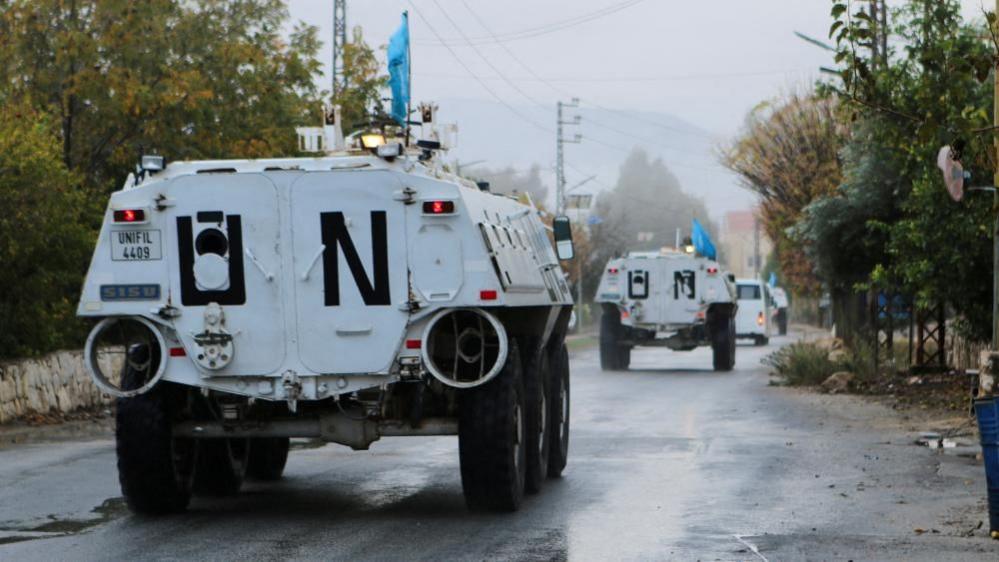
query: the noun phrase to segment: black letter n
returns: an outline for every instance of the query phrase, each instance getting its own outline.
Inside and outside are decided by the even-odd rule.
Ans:
[[[386,211],[371,211],[372,258],[374,284],[368,277],[346,225],[343,212],[325,212],[320,214],[322,243],[326,246],[323,255],[325,306],[340,306],[339,273],[339,248],[343,250],[345,260],[361,295],[365,305],[390,305]]]

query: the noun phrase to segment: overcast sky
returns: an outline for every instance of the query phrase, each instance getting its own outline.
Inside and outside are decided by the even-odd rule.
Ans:
[[[507,111],[510,120],[543,119],[543,107],[554,108],[555,101],[577,95],[586,104],[615,109],[669,113],[713,133],[721,143],[739,130],[748,111],[767,98],[814,81],[820,66],[832,64],[828,53],[797,38],[795,30],[825,40],[830,24],[830,0],[576,0],[570,1],[514,0],[395,0],[348,0],[348,26],[361,26],[370,45],[381,47],[398,25],[401,11],[409,9],[413,43],[413,101],[462,98],[535,109],[531,113]],[[333,0],[290,0],[291,16],[319,26],[326,45],[322,58],[329,60]],[[981,0],[962,0],[967,17],[981,15]],[[621,120],[616,126],[627,132],[629,120]],[[452,43],[451,50],[441,45],[438,36]],[[624,142],[618,132],[614,142]]]

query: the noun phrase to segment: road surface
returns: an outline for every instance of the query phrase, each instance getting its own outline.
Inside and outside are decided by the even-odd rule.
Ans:
[[[708,349],[679,354],[664,350],[635,350],[631,373],[601,373],[595,349],[572,354],[573,393],[570,462],[563,479],[551,482],[516,514],[468,514],[462,502],[456,438],[391,438],[376,443],[365,453],[334,445],[293,451],[284,481],[274,484],[250,484],[234,499],[194,499],[189,513],[157,519],[129,515],[119,496],[113,446],[109,439],[18,446],[0,450],[0,560],[193,559],[514,560],[995,560],[999,550],[979,529],[971,539],[961,536],[984,517],[982,467],[972,459],[941,455],[911,444],[913,438],[879,408],[848,397],[823,397],[771,386],[759,359],[787,340],[780,338],[766,348],[739,346],[735,373],[712,373]]]

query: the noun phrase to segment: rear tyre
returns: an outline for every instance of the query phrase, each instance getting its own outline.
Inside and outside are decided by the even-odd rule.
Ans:
[[[568,355],[564,342],[556,348],[551,358],[550,378],[551,399],[548,419],[551,427],[548,433],[551,441],[547,471],[548,478],[556,478],[560,477],[567,463],[569,447],[570,409],[570,379]]]
[[[279,480],[282,476],[287,460],[290,447],[290,438],[257,438],[251,439],[247,469],[247,475],[252,478],[264,481],[272,481]]]
[[[200,439],[197,466],[195,472],[194,491],[197,495],[210,496],[231,496],[238,493],[244,481],[248,464],[249,439]]]
[[[754,336],[754,345],[759,347],[760,346],[765,346],[769,344],[769,338],[765,336]]]
[[[616,307],[606,307],[601,319],[600,348],[601,368],[606,371],[626,370],[630,364],[630,347],[619,343],[623,338],[624,329],[620,321],[620,317]]]
[[[142,514],[162,514],[184,511],[190,501],[197,449],[196,442],[191,439],[173,438],[172,433],[173,421],[186,406],[186,392],[184,388],[171,383],[161,382],[146,394],[117,400],[115,437],[120,487],[127,504],[132,511]],[[127,365],[122,381],[122,389],[140,388],[147,381],[148,369],[142,372]],[[135,346],[129,352],[129,364],[157,364],[159,359],[149,362],[150,351],[147,346]]]
[[[475,510],[514,511],[519,508],[523,498],[526,473],[526,430],[527,426],[521,360],[516,340],[511,338],[509,342],[510,349],[503,370],[496,378],[482,386],[462,391],[459,397],[459,455],[463,490],[468,508]]]
[[[531,352],[531,357],[526,361],[523,374],[524,380],[526,404],[525,411],[527,415],[526,458],[527,465],[525,480],[525,491],[532,494],[539,492],[548,468],[551,440],[549,436],[550,425],[548,419],[550,408],[550,362],[547,349],[538,349]]]
[[[723,320],[717,321],[712,334],[713,367],[715,371],[722,372],[730,371],[734,368],[735,360],[735,342],[734,323],[731,317],[726,316]]]

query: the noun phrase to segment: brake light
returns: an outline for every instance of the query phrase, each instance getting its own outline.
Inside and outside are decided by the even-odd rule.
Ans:
[[[619,269],[615,267],[611,267],[613,268],[609,268],[608,271],[611,274],[617,274],[619,273]]]
[[[705,311],[701,310],[696,313],[696,319],[700,320],[704,320],[706,316],[706,315]]]
[[[123,210],[115,210],[113,213],[113,220],[117,223],[130,223],[145,222],[145,211],[141,209],[125,209]]]
[[[453,214],[455,210],[455,205],[454,201],[438,200],[428,201],[423,203],[423,213],[426,214],[438,215],[443,214]]]
[[[406,349],[410,350],[414,350],[421,349],[421,340],[417,339],[407,339],[405,343]]]
[[[719,271],[720,270],[716,267],[708,267],[707,270],[708,275],[717,275]]]
[[[624,320],[628,319],[630,315],[628,311],[624,310],[622,310],[621,313],[621,319]]]
[[[763,326],[765,322],[765,317],[763,312],[759,312],[757,319],[757,323],[759,326]]]
[[[186,356],[185,348],[181,347],[174,347],[169,349],[169,357],[182,357]]]
[[[480,293],[480,300],[486,301],[497,300],[498,296],[498,292],[495,290],[481,290]]]

